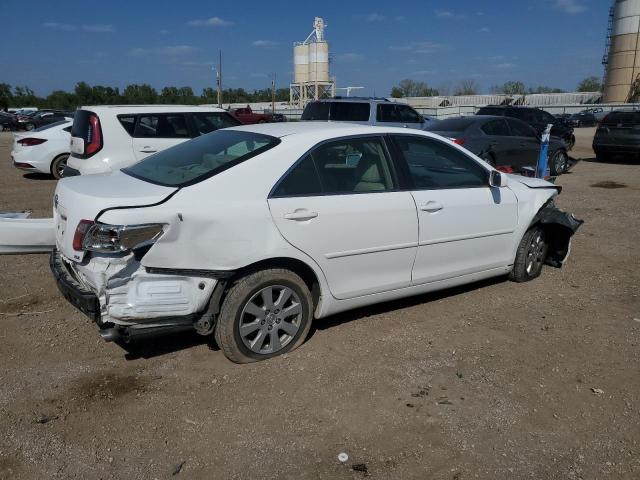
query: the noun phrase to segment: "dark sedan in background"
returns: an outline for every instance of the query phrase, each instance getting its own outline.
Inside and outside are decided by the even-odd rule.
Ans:
[[[0,112],[0,132],[4,130],[14,130],[17,125],[17,120],[15,116],[9,113],[5,112]]]
[[[599,161],[607,161],[616,155],[637,159],[640,158],[640,111],[613,111],[604,118],[596,131],[593,142],[593,149]]]
[[[18,118],[18,128],[23,129],[28,131],[50,124],[62,121],[68,118],[73,118],[74,113],[66,111],[56,110],[40,110],[31,115]]]
[[[496,167],[509,168],[518,173],[525,167],[535,167],[538,161],[541,143],[539,134],[531,127],[518,119],[505,117],[481,115],[447,119],[439,122],[432,126],[427,127],[428,131],[447,137]],[[569,167],[569,159],[565,143],[560,139],[552,137],[549,146],[549,165],[551,174],[555,176],[566,172]]]
[[[559,120],[548,112],[537,108],[518,106],[511,106],[495,105],[480,108],[476,114],[479,115],[487,115],[502,116],[514,118],[521,120],[529,125],[533,128],[540,134],[543,132],[548,124],[552,124],[551,135],[562,139],[565,143],[567,150],[571,150],[575,143],[575,137],[571,126]]]

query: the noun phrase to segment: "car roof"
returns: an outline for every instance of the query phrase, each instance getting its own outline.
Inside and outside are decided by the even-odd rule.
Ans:
[[[301,136],[313,134],[315,136],[323,136],[328,139],[356,135],[395,133],[410,134],[433,136],[427,132],[415,129],[354,124],[346,122],[310,121],[300,121],[298,122],[285,122],[245,125],[227,128],[224,130],[234,130],[258,133],[279,138],[291,136]]]
[[[362,103],[368,102],[377,103],[394,103],[389,100],[385,98],[371,97],[339,97],[332,97],[334,98],[321,99],[314,101],[317,103],[328,103],[339,102]]]
[[[118,114],[123,113],[149,113],[182,112],[226,112],[226,110],[217,107],[205,106],[183,105],[162,105],[154,104],[152,105],[109,105],[83,106],[79,109],[92,111],[98,113],[114,113]]]

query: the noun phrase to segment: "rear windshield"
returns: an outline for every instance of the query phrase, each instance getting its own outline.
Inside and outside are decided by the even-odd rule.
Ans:
[[[358,102],[310,102],[305,108],[302,115],[301,120],[305,120],[310,121],[315,120],[330,121],[368,121],[370,116],[370,104]]]
[[[428,131],[439,131],[456,132],[460,132],[464,131],[479,120],[472,118],[462,118],[456,118],[446,119],[436,123],[435,125],[429,127]]]
[[[281,143],[278,138],[252,132],[223,130],[218,130],[213,132],[182,143],[153,155],[122,171],[136,178],[164,186],[182,187],[200,182],[266,151]]]
[[[613,112],[609,114],[603,119],[602,124],[605,125],[635,125],[640,124],[640,112],[633,112]]]
[[[64,120],[60,121],[45,125],[40,127],[33,130],[35,132],[40,132],[55,127],[70,123],[69,120]]]

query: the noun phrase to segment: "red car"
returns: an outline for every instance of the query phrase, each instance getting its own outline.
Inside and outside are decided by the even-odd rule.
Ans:
[[[250,106],[248,104],[247,107],[235,109],[230,111],[231,114],[241,122],[245,124],[269,123],[274,121],[273,114],[261,113],[253,112]]]

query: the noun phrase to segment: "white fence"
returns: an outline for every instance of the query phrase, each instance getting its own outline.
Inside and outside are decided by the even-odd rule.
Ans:
[[[573,114],[587,109],[600,108],[605,112],[620,109],[640,109],[640,104],[625,104],[617,103],[615,104],[560,104],[537,107],[554,115],[565,114]],[[461,116],[474,115],[482,106],[458,105],[460,106],[436,107],[414,107],[420,114],[429,116],[438,119],[442,119]],[[276,113],[283,114],[290,121],[299,121],[304,109],[282,108],[276,108]],[[265,112],[271,109],[264,109]]]

